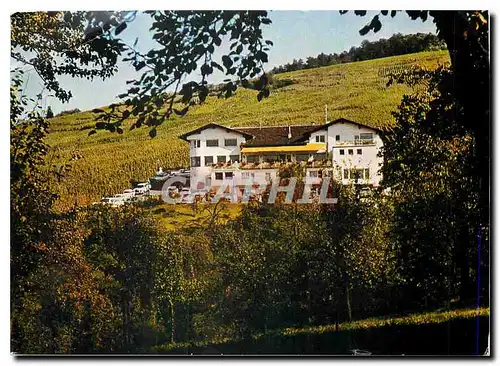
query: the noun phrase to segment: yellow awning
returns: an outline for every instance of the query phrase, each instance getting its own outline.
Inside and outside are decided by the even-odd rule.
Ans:
[[[317,152],[321,150],[326,150],[326,143],[310,143],[306,145],[290,146],[283,146],[261,147],[246,147],[242,148],[241,153],[245,154],[248,153],[279,153],[302,152],[313,152],[311,153]]]

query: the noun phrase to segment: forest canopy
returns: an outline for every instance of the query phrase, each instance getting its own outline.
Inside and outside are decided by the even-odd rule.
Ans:
[[[420,33],[404,35],[400,33],[396,33],[388,39],[383,38],[373,42],[366,40],[362,41],[359,47],[352,46],[347,52],[328,54],[321,53],[314,57],[308,57],[305,61],[301,59],[295,59],[290,63],[274,67],[270,72],[276,74],[306,69],[309,69],[343,63],[353,62],[420,52],[424,51],[445,50],[447,45],[435,35],[431,33]]]

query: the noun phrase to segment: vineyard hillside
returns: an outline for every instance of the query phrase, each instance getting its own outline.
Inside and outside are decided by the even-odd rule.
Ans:
[[[102,196],[118,193],[129,187],[132,181],[142,181],[153,175],[157,168],[189,166],[189,146],[176,136],[211,122],[229,126],[246,126],[324,123],[324,111],[327,104],[329,121],[341,117],[378,127],[390,127],[393,123],[391,112],[396,109],[403,95],[412,91],[407,87],[399,85],[386,87],[387,79],[384,75],[391,71],[418,64],[430,68],[449,62],[448,51],[434,51],[324,67],[274,75],[275,83],[288,86],[272,89],[270,97],[258,103],[255,90],[239,89],[234,97],[227,99],[209,97],[204,104],[194,107],[183,117],[176,116],[160,125],[156,138],[151,139],[145,127],[128,131],[121,135],[103,131],[87,136],[94,123],[94,116],[90,111],[66,115],[51,119],[50,132],[47,141],[51,148],[49,156],[50,164],[60,165],[69,162],[73,155],[82,157],[71,162],[72,170],[62,182],[53,182],[60,197],[58,207],[63,209],[76,204],[83,205],[97,200]]]

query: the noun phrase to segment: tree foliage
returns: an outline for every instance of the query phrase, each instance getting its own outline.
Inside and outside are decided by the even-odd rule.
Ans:
[[[151,30],[153,39],[158,43],[158,47],[142,54],[131,48],[127,53],[126,61],[130,61],[137,71],[143,70],[140,78],[127,82],[130,86],[127,92],[119,96],[127,108],[119,110],[118,105],[111,105],[109,111],[95,109],[99,123],[96,127],[121,132],[121,123],[130,116],[137,118],[130,128],[145,126],[151,127],[150,136],[154,137],[156,133],[155,127],[159,125],[172,114],[184,115],[195,101],[204,102],[209,93],[207,78],[217,70],[228,76],[236,79],[226,79],[223,87],[219,89],[219,97],[230,97],[237,89],[239,85],[246,87],[249,79],[260,75],[259,81],[256,85],[259,100],[269,95],[268,81],[263,66],[268,60],[268,52],[272,42],[263,38],[261,26],[271,23],[265,11],[147,11],[153,21]],[[230,43],[229,51],[216,60],[213,55],[221,47],[223,40]],[[182,110],[174,109],[174,102],[179,94],[185,106]],[[198,69],[201,74],[201,80],[184,81]]]
[[[454,84],[446,91],[453,95],[459,108],[463,108],[463,113],[457,116],[456,123],[471,132],[475,141],[474,148],[475,163],[471,166],[480,187],[480,204],[481,220],[483,225],[489,225],[490,169],[490,135],[489,131],[490,121],[490,79],[488,11],[405,11],[412,20],[420,19],[425,22],[430,16],[436,25],[438,37],[446,43],[450,55],[453,78],[460,81]],[[381,11],[380,14],[375,15],[369,23],[358,32],[363,36],[370,31],[378,32],[382,26],[380,18],[389,15],[389,11]],[[356,15],[365,16],[366,12],[357,10]],[[394,17],[399,11],[390,11],[390,16]]]
[[[433,71],[420,69],[398,75],[396,82],[427,85],[421,92],[405,96],[395,116],[397,123],[396,127],[384,136],[386,141],[383,148],[385,163],[382,169],[385,187],[390,187],[395,198],[396,214],[391,232],[399,241],[400,263],[403,267],[408,291],[421,292],[421,299],[427,303],[441,298],[443,292],[448,292],[450,297],[460,298],[465,301],[473,295],[471,272],[475,274],[474,258],[478,255],[476,242],[477,232],[483,230],[480,223],[480,191],[474,172],[474,141],[470,131],[460,124],[463,111],[458,105],[452,90],[454,82],[453,73],[449,68],[442,67]],[[483,255],[487,252],[488,244],[487,239],[480,244],[483,248]]]
[[[282,65],[273,68],[271,72],[275,74],[299,70],[302,69],[308,69],[344,63],[360,61],[426,51],[445,49],[447,45],[435,35],[430,33],[426,34],[421,33],[405,35],[398,33],[387,39],[382,39],[371,42],[367,40],[362,41],[360,46],[351,48],[341,53],[326,54],[322,53],[314,57],[308,57],[305,62],[301,59]]]
[[[31,66],[41,79],[45,88],[63,102],[67,102],[72,96],[70,91],[61,88],[58,77],[62,75],[91,79],[96,77],[105,78],[112,76],[117,70],[116,63],[124,48],[124,44],[119,40],[111,37],[111,29],[123,23],[123,13],[99,12],[26,12],[11,14],[11,57],[23,65]]]

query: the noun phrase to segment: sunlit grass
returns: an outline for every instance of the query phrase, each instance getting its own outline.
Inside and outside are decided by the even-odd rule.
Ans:
[[[420,313],[403,316],[389,317],[377,317],[342,323],[338,324],[338,331],[353,331],[395,326],[415,326],[433,324],[438,324],[460,319],[470,319],[478,316],[483,317],[490,317],[490,308],[481,308],[479,309],[458,309],[449,311]],[[254,335],[252,339],[257,340],[267,337],[289,337],[299,335],[313,335],[336,332],[336,324],[328,324],[319,326],[301,327],[272,330]],[[185,343],[177,343],[158,346],[154,348],[154,352],[168,352],[179,349],[188,348],[214,346],[242,340],[243,339],[225,338],[216,339],[218,341],[208,340]]]
[[[188,229],[194,226],[204,225],[211,217],[215,204],[199,204],[196,208],[191,204],[161,204],[151,208],[150,210],[155,217],[157,218],[160,225],[167,230],[177,230]],[[236,218],[240,213],[244,206],[243,204],[229,203],[225,202],[217,216],[217,221],[220,223],[226,222],[227,220]]]

